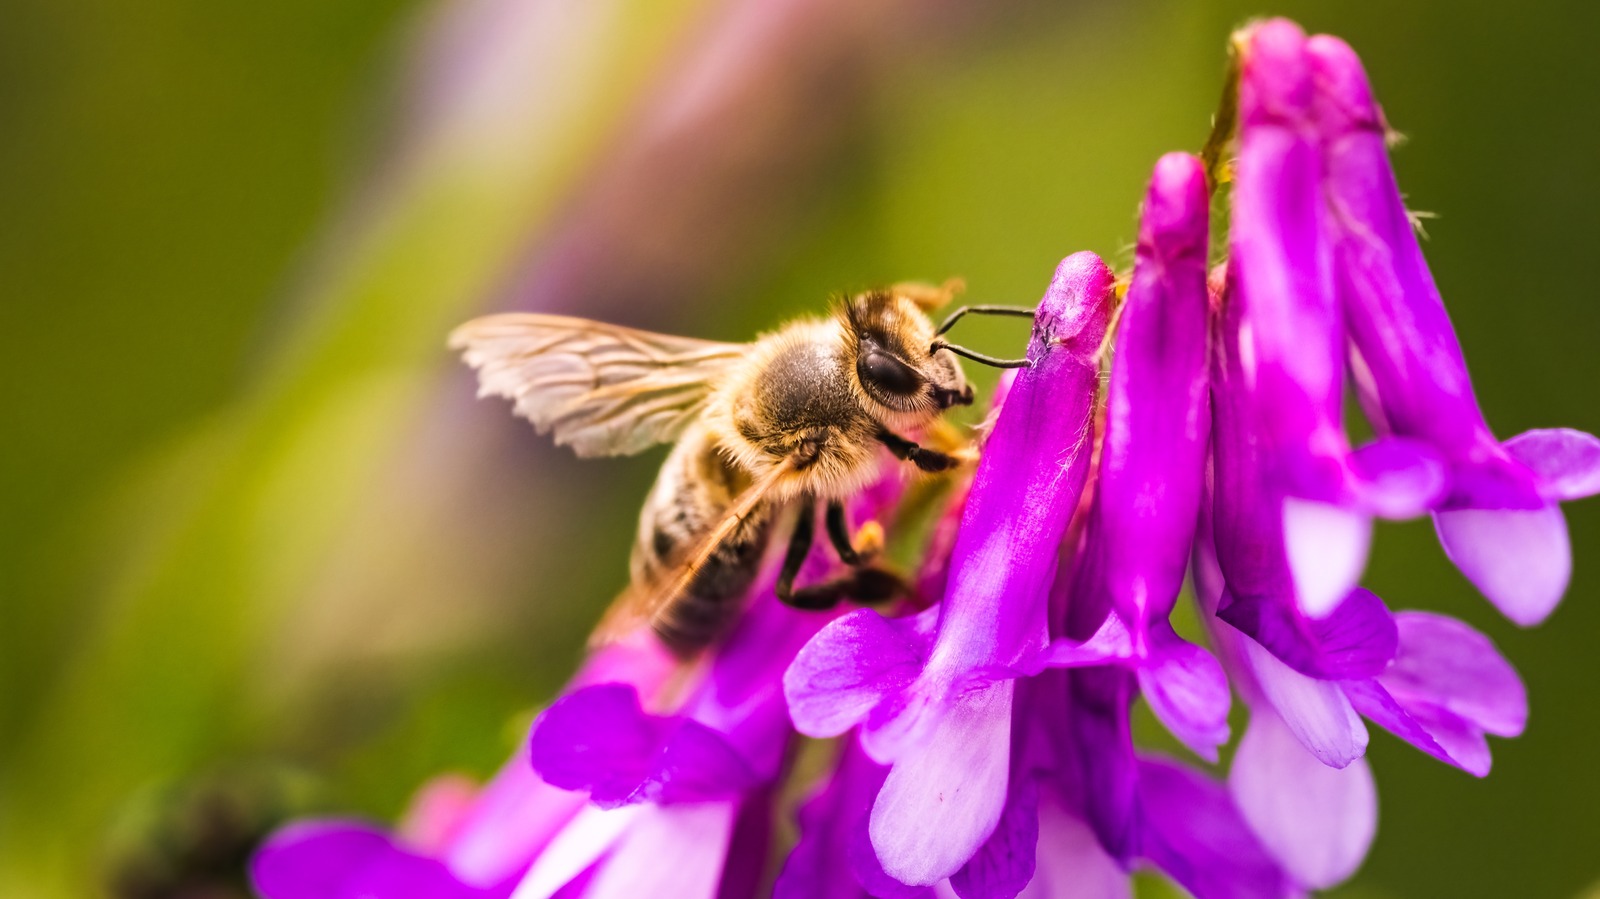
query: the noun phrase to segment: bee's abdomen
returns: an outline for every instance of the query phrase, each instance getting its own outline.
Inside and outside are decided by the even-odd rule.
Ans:
[[[696,551],[705,535],[723,520],[739,487],[739,478],[706,440],[698,440],[688,436],[667,459],[642,513],[632,560],[632,578],[638,587],[660,586],[677,577],[688,555]],[[770,511],[763,505],[754,510],[736,530],[714,548],[684,590],[655,615],[651,625],[662,641],[679,655],[690,655],[717,640],[740,611],[743,600],[758,573],[770,530]]]

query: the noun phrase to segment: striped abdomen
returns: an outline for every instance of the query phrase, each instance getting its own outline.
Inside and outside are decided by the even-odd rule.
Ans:
[[[678,575],[686,558],[698,548],[706,534],[722,522],[737,495],[749,485],[749,477],[728,464],[704,429],[695,427],[680,440],[664,464],[641,513],[638,535],[631,558],[631,576],[636,589],[666,584]],[[719,542],[684,590],[654,616],[651,627],[667,646],[681,655],[689,655],[715,641],[739,613],[742,600],[757,576],[770,533],[772,509],[763,502],[725,539]]]

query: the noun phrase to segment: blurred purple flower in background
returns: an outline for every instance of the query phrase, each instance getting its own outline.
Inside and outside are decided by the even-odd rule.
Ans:
[[[426,793],[405,837],[339,820],[291,825],[255,858],[256,885],[268,899],[339,897],[817,896],[1112,897],[1131,895],[1130,872],[1151,868],[1205,897],[1289,897],[1339,884],[1360,866],[1376,833],[1377,793],[1365,757],[1369,720],[1438,759],[1481,777],[1491,767],[1486,735],[1520,735],[1528,712],[1520,678],[1486,637],[1457,620],[1425,611],[1394,612],[1360,585],[1374,518],[1434,517],[1445,552],[1506,616],[1523,625],[1542,621],[1563,594],[1571,560],[1558,502],[1600,492],[1600,440],[1571,430],[1536,431],[1499,443],[1478,410],[1456,340],[1388,165],[1384,124],[1355,54],[1342,42],[1272,19],[1236,35],[1237,122],[1224,115],[1218,148],[1233,147],[1226,264],[1208,279],[1211,193],[1222,161],[1170,153],[1156,164],[1143,205],[1135,266],[1122,286],[1099,256],[1081,252],[1063,259],[1036,312],[1025,367],[1008,383],[976,468],[934,528],[915,579],[933,607],[805,613],[780,604],[767,577],[736,628],[703,659],[676,674],[649,640],[597,649],[572,686],[536,722],[528,745],[481,794]],[[802,736],[841,739],[816,788],[798,809],[799,840],[776,867],[774,818]],[[1180,743],[1213,766],[1229,739],[1230,684],[1250,715],[1224,776],[1136,749],[1130,715],[1139,698]],[[892,520],[904,485],[893,475],[855,500],[854,517]],[[1356,448],[1345,434],[1343,387],[1350,377],[1379,437]],[[1187,640],[1170,621],[1190,570],[1201,631]],[[808,573],[827,573],[819,550]]]

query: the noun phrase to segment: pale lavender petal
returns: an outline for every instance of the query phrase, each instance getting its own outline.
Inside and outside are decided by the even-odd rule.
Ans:
[[[1300,743],[1324,764],[1336,768],[1342,768],[1364,755],[1369,738],[1366,729],[1338,683],[1310,678],[1291,669],[1253,641],[1246,639],[1238,642],[1262,694]]]
[[[868,826],[872,844],[885,873],[902,883],[928,886],[948,877],[968,861],[998,825],[1007,795],[1013,681],[1005,680],[957,699],[929,738],[908,755],[896,761],[874,805]]]
[[[1013,784],[1005,809],[995,830],[967,863],[950,878],[950,885],[961,899],[1009,899],[1016,896],[1033,878],[1036,864],[1035,855],[1040,835],[1038,785],[1033,777],[1019,777]],[[1058,851],[1054,845],[1044,847],[1047,852]]]
[[[1152,659],[1136,668],[1140,692],[1153,713],[1171,733],[1193,752],[1210,762],[1216,762],[1218,747],[1227,742],[1229,735],[1228,716],[1231,700],[1227,678],[1219,662],[1204,648],[1188,643],[1173,635],[1169,641],[1163,641]]]
[[[604,809],[591,805],[584,808],[550,843],[534,861],[512,895],[511,899],[551,899],[595,866],[596,862],[607,855],[640,816],[657,807],[641,804],[609,809]]]
[[[670,896],[676,899],[713,899],[717,896],[739,803],[732,801],[661,806],[645,805],[599,868],[584,894],[584,899],[635,899],[642,896]]]
[[[1279,864],[1270,856],[1240,814],[1226,788],[1201,774],[1166,760],[1144,759],[1139,763],[1139,804],[1145,825],[1143,853],[1146,858],[1199,899],[1287,899],[1301,894]]]
[[[1491,754],[1482,732],[1464,719],[1442,708],[1419,702],[1402,705],[1375,680],[1346,682],[1346,692],[1355,707],[1374,723],[1426,753],[1479,777],[1485,776],[1491,768]]]
[[[1600,493],[1600,438],[1574,429],[1546,429],[1529,431],[1507,440],[1504,447],[1511,456],[1529,468],[1540,480],[1541,493],[1550,500],[1575,500]]]
[[[1449,488],[1449,469],[1443,457],[1426,442],[1391,435],[1356,449],[1350,457],[1351,486],[1356,502],[1364,509],[1378,516],[1391,519],[1405,519],[1418,516],[1430,510]]]
[[[1464,623],[1446,616],[1424,612],[1400,612],[1396,617],[1400,637],[1399,652],[1393,664],[1377,678],[1387,691],[1403,704],[1415,701],[1436,704],[1499,736],[1514,737],[1522,733],[1528,715],[1526,691],[1516,672],[1488,638]]]
[[[936,896],[954,895],[946,880],[932,886],[914,886],[903,883],[885,873],[869,837],[870,813],[858,820],[846,857],[850,872],[867,894],[878,899],[925,899]]]
[[[782,679],[793,724],[800,733],[819,738],[837,736],[860,723],[885,696],[900,691],[913,682],[921,672],[931,645],[939,612],[935,608],[905,619],[886,619],[875,611],[861,608],[829,623],[798,653]]]
[[[1047,793],[1041,800],[1038,810],[1039,850],[1033,880],[1018,894],[1018,899],[1133,899],[1132,885],[1127,873],[1100,846],[1093,831],[1080,819],[1068,811],[1059,800]]]
[[[1435,524],[1443,549],[1460,570],[1507,618],[1525,627],[1540,623],[1560,604],[1571,574],[1571,551],[1564,517],[1559,507],[1551,505],[1535,510],[1505,509],[1464,509],[1435,513]]]
[[[1374,782],[1365,760],[1358,760],[1344,768],[1331,768],[1309,754],[1289,728],[1270,710],[1255,710],[1235,755],[1229,774],[1229,789],[1241,812],[1259,839],[1300,885],[1315,889],[1328,888],[1345,880],[1361,865],[1374,838],[1377,822],[1377,802]]]
[[[1293,581],[1295,598],[1301,610],[1311,618],[1320,618],[1331,613],[1359,581],[1366,562],[1371,536],[1371,519],[1363,512],[1326,503],[1291,498],[1283,502],[1283,529],[1285,553]]]
[[[479,792],[474,809],[455,834],[442,858],[463,881],[483,886],[498,885],[519,874],[586,802],[587,796],[583,792],[562,790],[545,782],[533,771],[525,742],[487,786]]]
[[[1400,634],[1394,618],[1376,595],[1357,587],[1327,618],[1307,619],[1280,602],[1250,598],[1225,600],[1217,616],[1246,634],[1287,665],[1311,677],[1332,680],[1371,677],[1385,670],[1396,655]]]

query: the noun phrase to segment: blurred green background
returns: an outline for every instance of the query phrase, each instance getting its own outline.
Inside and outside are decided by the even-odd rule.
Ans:
[[[1062,255],[1088,248],[1126,265],[1145,176],[1160,152],[1200,147],[1220,88],[1226,34],[1251,14],[1284,14],[1349,40],[1364,57],[1392,123],[1411,138],[1395,157],[1412,206],[1434,212],[1427,250],[1498,433],[1562,424],[1600,432],[1600,318],[1592,266],[1600,231],[1600,6],[1575,2],[1463,6],[1452,2],[1092,3],[822,2],[371,0],[258,4],[11,0],[0,35],[0,325],[6,418],[0,573],[0,896],[168,895],[179,856],[225,869],[257,827],[285,811],[340,809],[391,818],[420,781],[445,768],[487,775],[572,667],[589,624],[624,581],[633,517],[659,456],[581,463],[548,446],[497,403],[473,403],[471,382],[442,347],[448,328],[477,311],[514,306],[559,310],[722,339],[743,339],[838,290],[902,279],[963,275],[982,301],[1031,302]],[[1371,749],[1382,801],[1378,843],[1343,897],[1577,896],[1600,881],[1599,683],[1600,502],[1568,507],[1577,569],[1564,607],[1542,628],[1523,632],[1499,619],[1442,557],[1426,523],[1382,527],[1367,582],[1395,606],[1447,610],[1489,632],[1526,677],[1533,709],[1526,736],[1495,743],[1495,773],[1478,782],[1380,734]],[[996,325],[970,341],[996,347],[1018,336]]]

